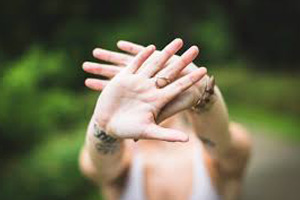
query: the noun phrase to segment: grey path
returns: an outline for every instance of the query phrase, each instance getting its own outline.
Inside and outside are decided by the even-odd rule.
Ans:
[[[253,136],[254,144],[252,159],[248,168],[248,172],[245,181],[243,199],[244,200],[300,200],[300,144],[290,141],[284,141],[266,134],[256,134]]]

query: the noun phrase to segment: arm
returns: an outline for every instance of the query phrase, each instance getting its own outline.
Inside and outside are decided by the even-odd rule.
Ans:
[[[235,123],[229,123],[227,109],[219,89],[215,85],[213,94],[211,94],[210,101],[203,105],[197,108],[197,111],[189,111],[189,115],[196,133],[203,142],[210,155],[211,162],[209,167],[216,169],[217,176],[221,179],[222,184],[219,188],[224,199],[236,199],[239,195],[241,191],[241,182],[251,150],[251,140],[249,139],[247,131],[240,125]],[[205,80],[209,80],[207,76]]]
[[[199,91],[200,95],[200,100],[206,94],[208,101],[202,100],[198,104],[193,110],[189,111],[189,115],[196,133],[203,142],[213,157],[220,158],[224,157],[224,153],[227,151],[230,146],[231,136],[229,130],[229,126],[228,113],[223,99],[221,95],[220,91],[216,86],[212,86],[211,93],[205,91],[206,85],[208,85],[211,80],[209,77],[205,77],[205,80],[200,83]]]
[[[227,172],[232,172],[239,174],[244,169],[251,151],[251,141],[246,130],[242,126],[235,123],[229,123],[227,109],[220,91],[217,86],[213,87],[214,94],[210,98],[210,102],[205,105],[197,112],[189,111],[190,115],[192,119],[194,128],[201,138],[206,142],[208,140],[214,143],[206,143],[206,145],[210,151],[210,155],[222,165],[220,168]],[[203,97],[203,92],[206,87],[206,81],[210,79],[206,74],[206,76],[171,102],[165,106],[159,120],[160,121],[169,116],[172,111],[180,107],[184,110],[186,102],[190,105],[195,105],[198,100]],[[133,55],[135,55],[145,48],[143,46],[126,41],[119,41],[117,45],[120,49]],[[190,73],[198,68],[195,64],[192,63],[182,71],[181,75]],[[170,62],[175,62],[178,56],[174,55]],[[213,144],[213,147],[208,147],[208,144]]]
[[[128,151],[125,151],[125,140],[121,139],[111,141],[113,142],[108,142],[104,140],[100,140],[97,136],[101,131],[93,116],[87,130],[85,144],[81,152],[80,159],[80,168],[84,175],[90,179],[98,185],[101,181],[107,183],[113,183],[117,181],[120,176],[126,172],[129,166],[129,162],[130,158]]]
[[[175,40],[167,46],[160,55],[149,61],[148,58],[154,51],[154,47],[150,46],[141,51],[122,71],[114,76],[106,85],[98,99],[95,110],[86,135],[86,143],[82,152],[81,165],[84,173],[89,177],[95,177],[103,182],[108,183],[118,180],[129,165],[128,152],[126,145],[127,139],[151,139],[175,142],[184,142],[188,140],[188,136],[184,133],[180,131],[161,127],[157,124],[156,120],[161,113],[163,107],[177,96],[185,91],[202,78],[206,72],[206,68],[201,68],[177,79],[177,74],[196,58],[199,49],[192,47],[188,50],[174,63],[168,67],[161,70],[170,57],[171,57],[182,47],[182,40]],[[156,74],[163,73],[171,81],[164,87],[158,87]],[[170,115],[173,115],[179,111],[175,109]],[[99,80],[102,84],[105,80]],[[191,105],[185,105],[187,108]]]
[[[190,116],[192,119],[196,131],[203,140],[207,139],[215,144],[213,148],[209,147],[211,153],[209,158],[214,157],[213,162],[213,168],[218,169],[218,173],[223,177],[227,177],[228,182],[227,186],[233,188],[228,191],[238,190],[237,185],[240,185],[240,180],[250,153],[251,146],[251,142],[247,136],[247,132],[240,126],[233,123],[229,124],[228,119],[228,115],[226,107],[218,87],[214,87],[215,91],[213,98],[213,104],[207,105],[204,109],[199,112],[190,112]],[[118,47],[122,50],[131,54],[125,54],[101,49],[97,55],[95,52],[94,56],[99,59],[108,62],[113,63],[113,65],[103,65],[95,63],[84,63],[83,69],[90,73],[104,76],[111,78],[123,70],[123,66],[132,61],[133,56],[142,51],[146,47],[125,41],[118,42]],[[190,108],[203,96],[206,80],[208,80],[208,76],[207,76],[179,95],[164,107],[158,117],[157,122],[163,121],[174,113]],[[99,91],[106,87],[107,83],[103,84],[99,79],[90,79],[86,81],[86,86],[92,89]],[[198,67],[192,63],[181,72],[180,76],[190,73],[196,70]],[[174,62],[178,61],[178,56],[174,55],[165,66],[166,68]],[[155,55],[159,55],[160,51],[157,51]],[[231,196],[230,194],[225,196]]]
[[[241,126],[235,123],[229,123],[227,110],[220,91],[217,87],[213,87],[214,95],[210,97],[210,102],[206,104],[201,103],[198,112],[190,112],[190,116],[192,119],[194,128],[198,135],[202,140],[209,151],[208,160],[210,160],[209,164],[211,169],[217,173],[216,175],[221,179],[221,186],[218,187],[224,199],[236,199],[239,195],[241,187],[241,181],[251,150],[251,141],[248,136],[247,131]],[[167,105],[165,107],[160,117],[159,121],[161,121],[169,116],[175,108],[181,107],[183,111],[186,106],[182,106],[187,102],[191,103],[188,105],[195,105],[197,101],[203,97],[203,92],[206,87],[206,81],[210,79],[206,76],[188,90],[183,93]],[[145,47],[126,41],[120,41],[117,46],[122,50],[134,55],[142,50]],[[189,73],[197,69],[197,66],[192,63],[182,71],[182,75]],[[173,56],[171,62],[177,61],[178,56]]]

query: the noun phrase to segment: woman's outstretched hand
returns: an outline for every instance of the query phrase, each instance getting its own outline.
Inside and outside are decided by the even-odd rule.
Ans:
[[[94,57],[100,60],[110,63],[111,64],[103,64],[91,62],[84,62],[83,67],[84,71],[97,75],[103,76],[109,79],[111,79],[120,72],[133,60],[136,55],[145,49],[145,47],[131,42],[125,41],[119,41],[117,44],[118,48],[128,53],[129,54],[115,52],[103,49],[97,48],[93,51]],[[157,122],[160,122],[176,113],[194,106],[201,96],[204,88],[202,88],[203,84],[200,83],[203,81],[199,81],[177,96],[162,109],[157,118]],[[85,80],[85,85],[89,88],[98,91],[102,91],[109,82],[109,80],[105,80],[97,78],[89,78]],[[195,64],[191,62],[183,70],[178,73],[176,78],[183,76],[194,71],[198,69],[198,68]],[[177,55],[172,55],[162,68],[167,68],[168,66],[173,65],[181,58]],[[151,56],[145,63],[149,62],[154,59],[156,59],[161,55],[161,51],[156,50]],[[177,39],[172,42],[177,42],[178,48],[182,47],[183,43],[181,39]],[[165,76],[166,70],[161,70],[158,75]]]
[[[156,120],[162,109],[175,98],[201,79],[206,73],[206,68],[200,68],[183,76],[178,79],[178,74],[192,62],[198,54],[198,48],[194,46],[189,49],[176,61],[164,68],[166,63],[182,46],[182,40],[176,39],[164,48],[158,56],[152,56],[155,50],[155,46],[151,45],[139,52],[122,71],[113,75],[113,78],[108,82],[106,82],[105,87],[99,97],[94,114],[94,118],[100,127],[104,129],[106,133],[117,138],[148,139],[154,139],[168,141],[179,141],[183,142],[188,140],[188,136],[184,133],[180,131],[161,127],[157,124]],[[156,82],[157,78],[162,76],[168,79],[169,83],[163,87],[158,88]],[[175,110],[174,109],[173,114],[179,111]]]

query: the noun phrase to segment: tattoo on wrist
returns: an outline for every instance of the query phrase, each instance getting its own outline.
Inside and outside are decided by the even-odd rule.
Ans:
[[[213,76],[211,76],[206,82],[205,88],[201,98],[197,101],[196,105],[192,107],[192,110],[196,112],[200,112],[206,110],[208,110],[210,106],[208,105],[212,105],[212,104],[214,100],[214,95],[215,91],[214,90],[215,84],[215,80]]]
[[[101,130],[97,123],[94,123],[94,137],[97,138],[98,141],[96,142],[95,147],[99,153],[104,154],[113,154],[118,151],[119,151],[120,147],[120,142],[115,138],[111,136],[107,135],[105,131]]]

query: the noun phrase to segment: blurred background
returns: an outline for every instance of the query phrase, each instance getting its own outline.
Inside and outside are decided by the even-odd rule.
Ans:
[[[91,55],[92,49],[98,47],[116,50],[116,42],[120,39],[129,40],[145,45],[152,43],[161,48],[176,37],[181,37],[185,42],[184,50],[194,43],[201,48],[201,56],[196,61],[197,66],[205,65],[211,74],[215,75],[218,84],[223,92],[232,119],[244,124],[251,132],[254,142],[253,155],[245,181],[243,199],[300,199],[299,187],[300,183],[300,132],[299,119],[300,109],[299,76],[300,58],[299,54],[300,36],[300,1],[209,0],[186,1],[172,0],[132,1],[116,0],[75,0],[71,1],[53,0],[0,1],[0,157],[0,199],[30,199],[57,200],[66,199],[81,200],[93,200],[100,199],[99,190],[83,178],[78,169],[78,155],[84,140],[86,127],[93,110],[98,94],[85,88],[83,83],[87,75],[80,69],[84,60],[94,60]]]

